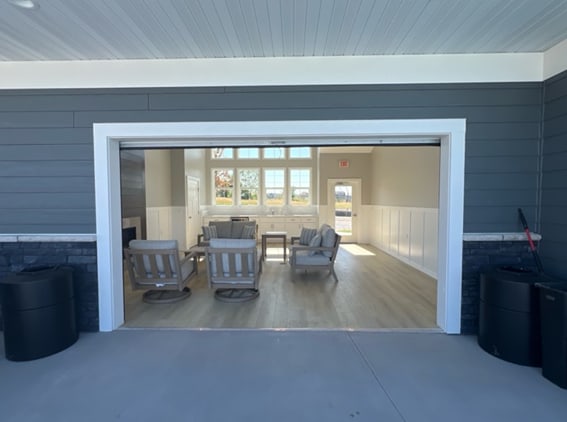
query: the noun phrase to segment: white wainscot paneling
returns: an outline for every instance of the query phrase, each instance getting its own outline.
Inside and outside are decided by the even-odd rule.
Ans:
[[[431,271],[435,274],[437,274],[438,250],[438,213],[430,211],[425,213],[424,236],[424,253],[423,264],[425,268]]]
[[[424,260],[423,262],[424,252],[424,224],[425,214],[422,212],[411,212],[411,221],[410,244],[410,260],[416,264],[420,266],[424,266]]]
[[[426,208],[373,206],[368,210],[372,214],[370,218],[374,227],[370,232],[372,236],[370,243],[389,254],[433,277],[437,278],[438,238],[438,210]]]
[[[389,231],[389,249],[393,254],[398,255],[399,253],[399,239],[400,209],[396,208],[390,210]]]
[[[171,207],[148,207],[146,210],[146,231],[148,240],[164,240],[171,239],[171,220],[172,218]]]
[[[398,241],[398,252],[400,256],[406,259],[410,259],[410,243],[411,221],[411,211],[408,209],[399,209],[399,218]]]

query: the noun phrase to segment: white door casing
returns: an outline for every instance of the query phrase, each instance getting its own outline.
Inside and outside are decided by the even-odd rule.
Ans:
[[[411,120],[272,121],[151,123],[97,123],[93,124],[95,179],[98,282],[99,294],[99,331],[111,331],[121,326],[124,321],[121,239],[120,173],[119,154],[120,147],[210,147],[219,144],[235,146],[271,146],[276,138],[279,145],[329,145],[362,144],[373,145],[391,143],[401,145],[425,138],[439,138],[441,148],[440,169],[439,236],[437,303],[437,325],[447,333],[460,333],[461,303],[462,240],[463,230],[465,144],[466,119],[417,119]]]

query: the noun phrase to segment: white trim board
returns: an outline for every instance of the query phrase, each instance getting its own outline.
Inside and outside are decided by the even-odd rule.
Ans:
[[[537,82],[541,82],[567,68],[567,59],[563,58],[566,47],[562,43],[545,53],[420,55],[378,56],[242,58],[143,60],[59,61],[19,62],[0,62],[0,89],[54,89],[179,87],[324,85],[399,84],[423,83]]]
[[[350,139],[354,143],[372,145],[372,138],[405,137],[436,137],[440,139],[441,150],[440,159],[439,244],[437,300],[437,325],[447,333],[460,333],[461,315],[461,290],[465,146],[465,133],[466,121],[462,119],[432,119],[428,120],[381,120],[222,122],[132,123],[94,124],[94,149],[99,305],[99,327],[101,331],[111,331],[121,326],[124,322],[123,284],[121,240],[121,222],[119,149],[143,140],[148,145],[159,146],[176,139],[194,147],[210,147],[229,139],[232,146],[271,145],[275,137],[280,144],[344,145],[345,139]]]

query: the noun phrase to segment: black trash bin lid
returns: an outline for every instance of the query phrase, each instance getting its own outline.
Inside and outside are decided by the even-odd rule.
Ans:
[[[31,267],[0,280],[0,300],[4,309],[21,310],[34,309],[52,305],[68,300],[74,297],[73,279],[73,269],[70,267],[53,267],[44,266],[40,267]]]

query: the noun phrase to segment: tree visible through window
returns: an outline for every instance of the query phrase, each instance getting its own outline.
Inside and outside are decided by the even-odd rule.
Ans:
[[[215,205],[234,205],[233,196],[234,198],[234,171],[231,169],[217,169],[213,171],[214,177],[214,186],[215,196],[214,201]]]
[[[254,206],[259,205],[259,195],[258,195],[260,187],[260,174],[258,169],[238,169],[238,178],[240,197],[240,205],[247,206]]]

